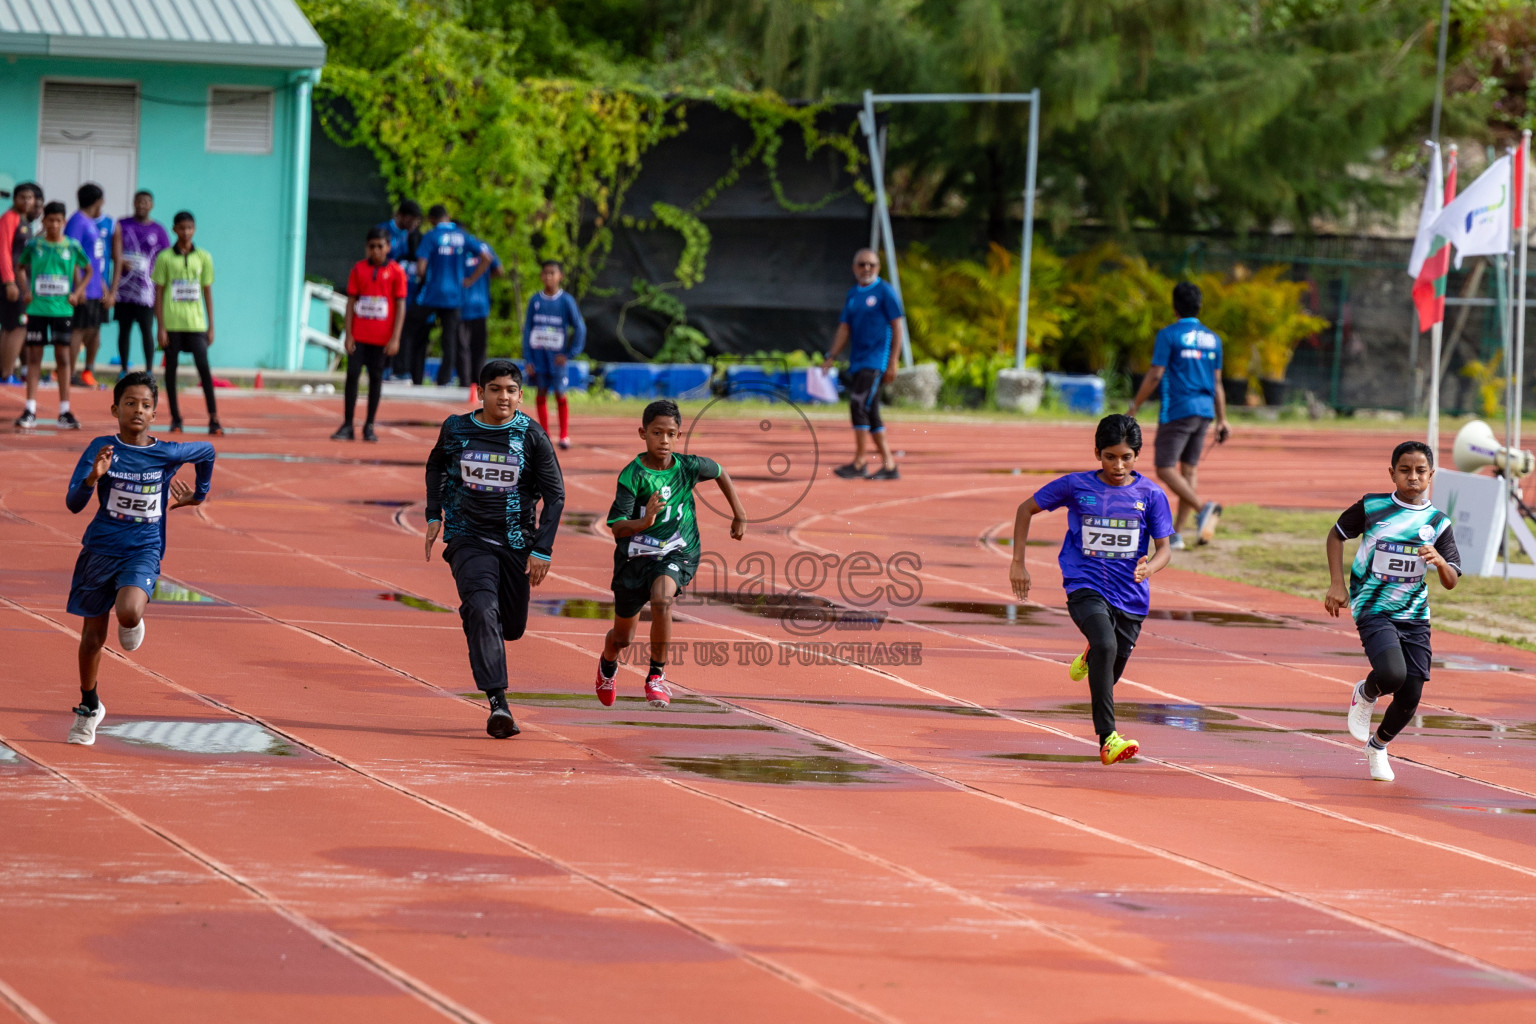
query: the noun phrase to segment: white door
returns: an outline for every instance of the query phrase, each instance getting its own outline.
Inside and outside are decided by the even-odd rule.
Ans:
[[[102,187],[105,194],[104,212],[116,219],[131,213],[131,198],[136,186],[138,127],[138,91],[136,85],[110,85],[46,81],[43,86],[38,159],[39,179],[47,201],[62,201],[73,211],[77,205],[76,191],[82,183],[93,182]]]

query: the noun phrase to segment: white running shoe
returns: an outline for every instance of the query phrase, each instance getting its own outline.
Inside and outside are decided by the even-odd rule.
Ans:
[[[1390,765],[1387,751],[1367,744],[1366,751],[1369,770],[1372,779],[1376,781],[1391,782],[1396,777]]]
[[[74,708],[75,720],[68,733],[67,742],[71,744],[93,745],[96,737],[96,731],[105,714],[105,706],[98,701],[98,705],[93,713],[82,704]]]
[[[121,647],[126,651],[133,651],[141,647],[145,634],[145,622],[143,618],[136,627],[128,628],[118,625],[118,637]]]
[[[1349,733],[1357,742],[1366,743],[1369,739],[1374,701],[1367,701],[1362,692],[1364,680],[1360,680],[1354,687],[1347,716]]]

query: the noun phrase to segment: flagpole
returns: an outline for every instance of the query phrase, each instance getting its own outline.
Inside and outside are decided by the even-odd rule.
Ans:
[[[1515,374],[1513,447],[1520,447],[1523,406],[1524,360],[1529,222],[1525,175],[1528,170],[1530,146],[1532,131],[1527,129],[1523,132],[1519,152],[1519,194],[1514,197],[1519,209],[1520,230],[1515,330]]]
[[[1433,323],[1431,332],[1429,389],[1427,406],[1428,412],[1427,442],[1438,464],[1439,453],[1440,361],[1441,357],[1443,322],[1443,318]]]

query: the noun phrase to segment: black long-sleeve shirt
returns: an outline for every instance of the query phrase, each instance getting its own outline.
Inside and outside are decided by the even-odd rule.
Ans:
[[[519,410],[507,424],[492,427],[481,422],[475,413],[451,416],[443,423],[438,440],[426,462],[427,521],[442,521],[444,541],[472,538],[530,553],[549,560],[564,505],[563,479],[552,441],[532,419]]]

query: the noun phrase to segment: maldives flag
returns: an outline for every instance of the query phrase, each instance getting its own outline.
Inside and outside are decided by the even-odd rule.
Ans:
[[[1457,171],[1457,153],[1455,145],[1450,148],[1447,172],[1442,189],[1438,146],[1431,143],[1434,152],[1422,207],[1419,228],[1408,270],[1415,279],[1412,292],[1421,331],[1427,331],[1444,319],[1446,280],[1450,259],[1448,239],[1433,232],[1431,228],[1444,206],[1455,198]]]

